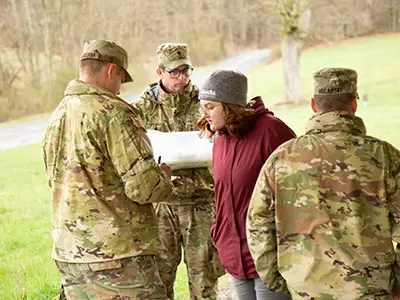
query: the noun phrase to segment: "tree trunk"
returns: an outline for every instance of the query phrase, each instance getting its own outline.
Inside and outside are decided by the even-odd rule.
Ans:
[[[285,100],[287,102],[297,102],[301,101],[302,95],[301,87],[300,83],[299,64],[299,51],[297,39],[292,36],[288,35],[283,37],[281,45],[282,52],[282,56],[284,71],[284,78]]]
[[[54,43],[52,34],[51,23],[51,16],[53,15],[54,11],[52,6],[51,1],[42,0],[43,20],[43,24],[44,46],[44,51],[45,59],[47,70],[47,85],[48,91],[47,90],[48,101],[49,104],[53,94],[53,54],[54,56],[53,49],[53,43]]]
[[[41,78],[41,73],[39,67],[39,55],[38,50],[37,39],[40,33],[37,27],[37,21],[38,23],[37,17],[35,13],[35,8],[33,2],[27,0],[23,0],[23,5],[25,12],[25,21],[27,25],[27,39],[26,43],[27,49],[27,55],[25,58],[28,62],[29,66],[28,71],[29,77],[31,84],[36,85],[40,82]]]
[[[25,72],[30,73],[30,67],[29,60],[26,59],[27,55],[26,53],[27,51],[26,41],[26,37],[24,33],[24,27],[22,21],[23,17],[22,16],[23,12],[21,12],[21,8],[19,8],[16,0],[12,0],[11,2],[12,8],[12,12],[14,17],[16,30],[14,35],[16,40],[17,55],[21,66]]]
[[[399,18],[399,0],[392,0],[392,31],[395,32],[397,31],[397,27]]]

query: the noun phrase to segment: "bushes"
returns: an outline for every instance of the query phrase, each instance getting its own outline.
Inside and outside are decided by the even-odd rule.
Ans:
[[[190,44],[190,53],[192,61],[195,66],[199,66],[209,64],[221,59],[226,56],[225,41],[221,34],[217,34],[213,36],[203,35],[199,35],[195,36],[187,40],[191,40]]]
[[[54,73],[51,84],[51,88],[49,88],[50,82],[48,81],[40,83],[32,81],[25,77],[21,71],[13,83],[6,86],[2,85],[0,97],[0,122],[2,122],[19,118],[29,115],[51,111],[55,108],[62,98],[66,84],[72,79],[77,76],[77,67],[70,65],[68,65],[62,68],[60,66]]]
[[[62,98],[66,86],[71,79],[78,77],[78,63],[76,60],[76,65],[69,63],[62,65],[60,61],[55,64],[52,78],[48,79],[41,75],[41,82],[37,82],[34,78],[30,78],[22,71],[15,73],[8,71],[12,69],[11,64],[8,69],[2,65],[2,60],[0,56],[0,122],[11,120],[38,113],[51,112],[58,104]],[[147,85],[158,80],[156,72],[157,65],[156,50],[156,45],[151,53],[141,54],[129,53],[130,63],[129,70],[133,77],[134,81],[133,83],[124,84],[121,88],[121,94],[128,94],[139,93]],[[225,56],[224,41],[220,35],[216,36],[196,36],[192,34],[187,34],[186,38],[181,40],[190,44],[191,56],[192,60],[195,67],[211,63]]]
[[[282,56],[281,45],[279,44],[273,44],[273,45],[269,47],[270,53],[270,54],[268,58],[267,63],[270,63],[281,58]]]

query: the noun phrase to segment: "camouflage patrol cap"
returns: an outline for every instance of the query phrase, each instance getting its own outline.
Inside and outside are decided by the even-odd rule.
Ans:
[[[355,70],[344,68],[324,68],[314,73],[313,77],[314,79],[314,95],[330,95],[347,94],[358,95],[357,90],[357,73]]]
[[[104,40],[93,40],[89,41],[85,41],[80,59],[81,61],[87,59],[93,59],[102,61],[116,64],[124,70],[126,74],[124,82],[132,82],[133,80],[131,76],[128,72],[128,55],[126,51],[116,43]]]
[[[158,64],[163,66],[170,70],[176,68],[181,65],[185,65],[192,66],[191,60],[189,54],[189,49],[187,44],[181,43],[164,43],[159,45],[156,52],[158,60]]]

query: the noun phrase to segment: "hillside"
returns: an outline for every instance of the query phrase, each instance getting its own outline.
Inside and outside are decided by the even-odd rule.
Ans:
[[[0,299],[30,299],[35,300],[50,299],[58,293],[60,284],[58,271],[50,258],[52,242],[50,232],[50,190],[47,185],[42,159],[40,143],[0,152],[0,169],[5,171],[0,173],[0,263]],[[400,35],[388,35],[350,40],[342,43],[328,46],[320,46],[308,49],[302,53],[301,66],[301,76],[305,102],[299,106],[272,108],[276,115],[289,124],[299,134],[303,134],[306,121],[312,115],[308,100],[312,94],[312,73],[321,68],[329,66],[337,66],[355,68],[359,73],[359,87],[360,97],[367,93],[369,100],[368,105],[364,106],[361,98],[358,113],[364,120],[369,134],[385,139],[400,148],[400,138],[397,131],[400,127],[400,74],[400,61],[397,56],[400,51]],[[249,96],[262,95],[267,106],[271,107],[280,100],[283,93],[283,84],[282,63],[277,61],[269,65],[260,65],[249,72]],[[183,264],[181,264],[175,285],[177,300],[188,299],[188,292],[186,272]],[[226,285],[226,279],[221,282]]]
[[[309,106],[309,100],[312,96],[312,74],[319,69],[326,67],[346,67],[355,69],[358,73],[359,78],[358,82],[360,99],[357,114],[364,119],[369,134],[387,140],[400,149],[400,138],[397,132],[400,128],[400,61],[397,56],[400,51],[400,34],[394,35],[385,35],[348,40],[341,43],[329,45],[322,45],[307,49],[302,53],[300,74],[304,98],[304,104],[298,107],[280,107],[273,110],[277,115],[293,127],[297,134],[302,134],[307,120],[311,115],[311,110]],[[260,65],[249,73],[249,96],[261,95],[267,106],[271,107],[283,98],[283,70],[281,61],[277,61],[269,65]],[[368,105],[364,106],[363,101],[364,94],[368,96]]]

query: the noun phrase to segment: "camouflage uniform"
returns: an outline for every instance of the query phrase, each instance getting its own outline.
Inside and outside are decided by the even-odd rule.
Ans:
[[[167,202],[157,203],[155,207],[160,229],[160,236],[163,247],[159,266],[161,275],[167,290],[168,296],[173,298],[173,287],[177,268],[181,260],[181,248],[184,248],[184,260],[187,266],[191,299],[216,299],[217,278],[224,273],[210,238],[210,230],[214,212],[213,189],[213,179],[207,167],[197,169],[175,170],[172,175],[177,177],[173,181],[174,199]],[[180,93],[166,93],[159,82],[151,85],[144,90],[135,106],[139,111],[146,128],[165,132],[178,131],[191,131],[196,130],[196,121],[200,118],[198,94],[198,88],[191,83]],[[183,44],[163,44],[158,49],[158,57],[160,64],[164,65],[173,62],[167,66],[172,69],[184,64],[191,65],[187,46]]]
[[[394,287],[399,288],[400,273],[398,261],[400,253],[399,248],[394,249],[392,241],[400,242],[400,152],[388,143],[366,135],[363,120],[349,112],[331,111],[314,115],[308,122],[306,134],[288,142],[277,149],[267,161],[261,172],[249,207],[247,223],[248,242],[258,272],[269,289],[285,291],[287,285],[293,299],[392,299],[391,293]],[[356,94],[356,72],[348,69],[324,69],[314,74],[316,94]]]
[[[43,141],[44,160],[50,187],[52,191],[52,234],[54,243],[52,256],[60,270],[67,299],[129,299],[167,299],[154,259],[159,252],[158,227],[152,203],[169,198],[172,194],[172,187],[169,177],[158,167],[153,158],[150,143],[136,113],[130,105],[110,92],[99,87],[74,79],[67,86],[64,98],[53,113]],[[104,46],[105,41],[93,41],[94,55],[119,55],[107,50]],[[126,63],[119,65],[126,70],[127,66],[127,56],[120,55]],[[90,49],[84,48],[84,56]]]

